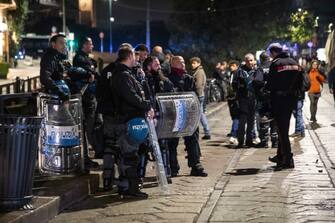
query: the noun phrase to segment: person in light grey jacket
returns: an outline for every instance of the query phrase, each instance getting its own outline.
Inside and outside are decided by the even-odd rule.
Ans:
[[[199,99],[201,112],[200,122],[203,127],[205,135],[201,138],[207,140],[211,138],[210,131],[207,119],[205,114],[204,113],[203,108],[205,92],[206,80],[206,74],[202,66],[201,65],[201,59],[198,57],[194,57],[190,59],[190,60],[192,68],[192,73],[195,80],[195,82],[196,92]]]

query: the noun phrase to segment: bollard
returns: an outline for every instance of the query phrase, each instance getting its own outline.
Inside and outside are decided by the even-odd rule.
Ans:
[[[18,77],[15,78],[14,93],[20,93],[21,79]]]

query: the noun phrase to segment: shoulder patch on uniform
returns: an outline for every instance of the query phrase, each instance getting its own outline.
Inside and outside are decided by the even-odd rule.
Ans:
[[[275,67],[275,69],[278,71],[276,72],[291,71],[300,71],[300,66],[298,65],[283,65],[279,66]]]

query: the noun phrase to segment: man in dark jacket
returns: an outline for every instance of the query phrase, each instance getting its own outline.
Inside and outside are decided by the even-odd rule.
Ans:
[[[271,64],[270,57],[264,51],[260,56],[260,65],[255,72],[255,76],[253,82],[253,86],[255,90],[256,102],[256,106],[259,116],[259,137],[261,141],[256,147],[263,148],[268,148],[269,134],[269,129],[271,136],[272,148],[278,148],[278,139],[277,130],[275,122],[271,117],[270,102],[270,96],[269,92],[265,89],[265,85],[268,79],[270,64]]]
[[[305,137],[305,129],[303,117],[303,109],[305,97],[305,92],[309,90],[310,86],[310,82],[309,73],[304,72],[303,74],[305,82],[304,80],[303,85],[303,89],[297,92],[297,104],[294,110],[293,111],[294,118],[296,119],[295,125],[295,129],[294,133],[289,136],[292,137]]]
[[[146,100],[150,100],[151,105],[154,109],[156,113],[158,110],[156,98],[156,94],[159,93],[173,92],[173,85],[168,78],[164,76],[161,70],[160,62],[156,56],[150,56],[144,60],[143,65],[143,69],[145,73],[145,78],[141,84],[145,93]],[[170,178],[171,176],[170,164],[168,143],[168,139],[160,139],[159,142],[160,147],[164,166],[166,174],[168,178],[168,182],[172,182]],[[142,144],[140,147],[140,165],[139,169],[140,175],[143,178],[145,175],[147,160],[148,148],[146,144]]]
[[[148,56],[149,55],[149,51],[145,44],[140,44],[136,46],[134,50],[135,50],[135,53],[138,53],[139,57],[138,59],[140,59],[137,62],[142,65],[144,61]]]
[[[65,90],[64,88],[60,87],[59,82],[64,80],[64,76],[65,68],[63,63],[66,58],[66,41],[64,35],[59,34],[52,37],[51,38],[49,43],[49,47],[46,52],[43,56],[40,63],[40,79],[41,83],[45,88],[46,92],[52,94],[57,95],[63,101],[69,100],[69,89]]]
[[[179,56],[174,56],[171,61],[171,73],[169,76],[170,81],[173,83],[175,92],[180,92],[195,91],[195,86],[194,79],[190,75],[186,74],[185,67],[185,63],[183,57]],[[199,136],[199,128],[197,128],[193,135],[184,137],[184,143],[186,147],[188,163],[188,166],[192,168],[190,175],[195,176],[201,176],[205,177],[208,175],[205,171],[200,161],[200,157],[201,151],[200,153]],[[178,163],[177,154],[177,147],[179,142],[179,138],[176,138],[169,140],[170,159],[171,173],[172,176],[176,176],[180,168]]]
[[[165,57],[162,46],[156,45],[157,46],[153,47],[151,54],[152,56],[156,56],[159,60],[161,65],[161,70],[164,75],[167,76],[170,74],[171,70],[170,61],[166,60],[165,61]]]
[[[112,105],[113,110],[102,109],[103,113],[104,127],[105,146],[107,150],[119,156],[119,174],[120,174],[118,186],[120,195],[135,198],[147,198],[147,194],[140,191],[139,186],[140,179],[139,178],[137,169],[139,161],[138,156],[138,152],[139,144],[130,138],[126,130],[128,121],[135,118],[144,118],[147,112],[149,117],[153,117],[154,113],[152,109],[149,101],[144,99],[143,90],[132,74],[132,68],[135,64],[135,57],[134,53],[130,47],[121,47],[118,52],[118,62],[108,80],[109,85],[107,85],[105,91],[106,95],[102,100],[102,105],[108,106]],[[105,180],[109,179],[104,175]]]
[[[230,136],[230,140],[229,138],[230,143],[235,145],[238,144],[238,139],[237,141],[238,133],[239,112],[237,97],[236,99],[236,92],[234,88],[233,87],[233,83],[235,83],[238,70],[239,66],[239,62],[235,60],[233,60],[229,62],[230,76],[227,88],[227,98],[228,106],[230,114],[232,121],[232,125],[230,133],[226,136]]]
[[[236,72],[236,77],[233,81],[232,87],[236,93],[236,98],[238,102],[239,112],[238,140],[237,148],[243,148],[244,144],[248,147],[252,147],[255,146],[253,142],[253,137],[254,139],[253,133],[255,121],[255,96],[252,87],[252,82],[254,73],[254,69],[255,63],[253,54],[247,54],[245,57],[246,65],[240,67]],[[245,137],[246,138],[245,143],[244,141]]]
[[[287,53],[283,52],[282,45],[275,43],[269,46],[270,53],[273,60],[270,67],[269,78],[266,87],[271,93],[271,102],[272,114],[277,124],[278,130],[278,144],[277,155],[269,160],[271,161],[275,161],[278,168],[294,168],[294,161],[288,134],[292,112],[296,105],[297,101],[297,92],[301,90],[303,81],[302,70],[295,60],[289,57]]]
[[[87,71],[89,75],[85,75],[80,79],[73,81],[72,86],[72,93],[76,94],[83,93],[82,98],[82,105],[84,117],[84,154],[85,164],[86,168],[94,168],[98,167],[98,163],[91,160],[88,156],[88,144],[94,147],[93,140],[93,132],[95,120],[96,102],[95,94],[96,92],[96,86],[95,79],[99,75],[95,70],[97,66],[96,62],[88,56],[93,51],[93,44],[91,38],[86,37],[79,40],[79,49],[73,59],[73,65],[76,67],[80,67]],[[86,90],[83,92],[80,91],[87,86]],[[100,151],[95,150],[96,154]]]

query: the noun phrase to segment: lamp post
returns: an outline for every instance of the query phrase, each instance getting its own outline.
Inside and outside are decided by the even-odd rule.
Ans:
[[[63,31],[64,35],[68,34],[66,32],[66,7],[65,3],[66,4],[65,0],[63,0],[62,3],[62,17],[63,27]]]
[[[313,42],[311,41],[310,40],[307,44],[307,45],[309,49],[309,56],[311,57],[312,56],[312,52]]]
[[[110,53],[114,52],[113,51],[113,47],[112,34],[112,24],[115,20],[113,16],[112,18],[112,5],[113,1],[115,2],[118,0],[109,0],[109,28],[110,34],[109,32],[110,40]]]
[[[149,50],[151,49],[151,45],[150,30],[150,0],[147,0],[146,18],[146,45]]]
[[[333,24],[334,23],[329,23],[328,27],[328,31],[326,32],[331,33],[332,32]]]

